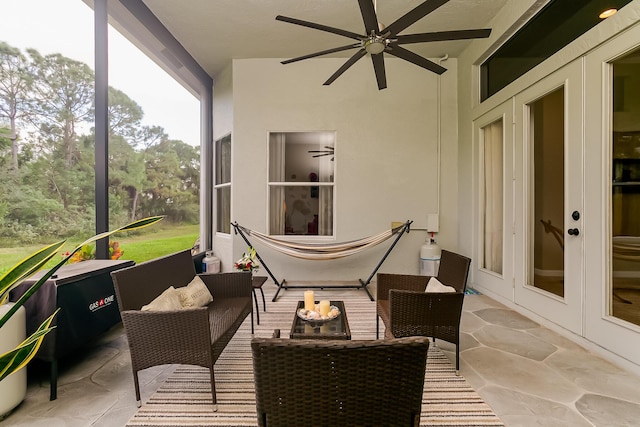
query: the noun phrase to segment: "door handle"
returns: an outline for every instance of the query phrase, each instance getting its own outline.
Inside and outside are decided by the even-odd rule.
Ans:
[[[578,236],[579,234],[579,229],[577,228],[571,228],[573,229],[568,229],[568,234],[574,236]]]

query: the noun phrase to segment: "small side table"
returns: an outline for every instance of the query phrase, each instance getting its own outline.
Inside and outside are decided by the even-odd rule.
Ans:
[[[256,308],[257,324],[260,324],[259,314],[259,310],[258,301],[256,293],[257,288],[261,293],[263,304],[263,309],[266,313],[266,304],[265,297],[264,293],[262,289],[263,284],[267,281],[267,277],[261,276],[252,276],[252,285],[253,289],[252,290],[255,304]]]

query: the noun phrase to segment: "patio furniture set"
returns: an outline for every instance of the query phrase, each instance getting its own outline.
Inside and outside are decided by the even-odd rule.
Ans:
[[[440,270],[437,277],[438,292],[429,292],[431,277],[377,273],[376,326],[379,335],[378,316],[385,324],[385,339],[367,340],[352,340],[344,304],[340,301],[330,301],[340,314],[331,320],[307,321],[297,314],[304,302],[300,301],[293,317],[289,339],[279,337],[279,330],[274,331],[274,338],[252,338],[257,413],[259,425],[293,425],[307,411],[322,415],[323,423],[341,425],[365,424],[419,425],[426,360],[430,336],[456,344],[456,369],[459,370],[459,324],[470,259],[448,251],[442,251]],[[165,364],[182,364],[202,366],[210,370],[212,399],[215,411],[217,406],[213,365],[247,316],[251,315],[251,329],[253,334],[253,299],[258,307],[255,289],[261,290],[264,280],[255,280],[249,272],[198,274],[211,296],[201,307],[163,311],[151,311],[142,308],[171,288],[184,289],[191,287],[196,273],[190,251],[185,251],[111,272],[130,349],[136,397],[140,405],[139,371],[153,366]]]

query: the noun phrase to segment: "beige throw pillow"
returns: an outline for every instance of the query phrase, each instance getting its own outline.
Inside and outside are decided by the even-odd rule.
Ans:
[[[194,278],[187,286],[178,288],[177,290],[182,308],[204,307],[214,300],[208,288],[199,276],[195,276]]]
[[[447,293],[456,292],[456,289],[453,287],[445,285],[436,278],[435,277],[431,277],[426,287],[425,292],[442,293]]]
[[[168,311],[181,310],[182,307],[178,293],[175,288],[172,286],[167,289],[150,303],[146,305],[141,308],[142,311]]]

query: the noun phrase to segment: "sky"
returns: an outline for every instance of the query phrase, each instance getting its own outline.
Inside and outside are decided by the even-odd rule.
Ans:
[[[110,26],[109,31],[109,85],[123,92],[141,106],[144,112],[143,125],[163,127],[170,139],[177,139],[191,145],[199,145],[200,116],[199,101],[171,77]],[[25,52],[25,48],[34,48],[43,55],[57,53],[85,63],[94,69],[94,12],[81,0],[0,0],[0,10],[2,14],[0,21],[0,40]]]

